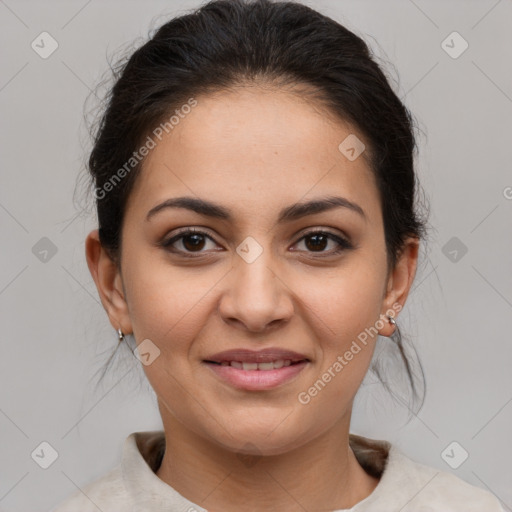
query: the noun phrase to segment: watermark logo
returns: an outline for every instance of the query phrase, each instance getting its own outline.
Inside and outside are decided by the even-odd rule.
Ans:
[[[458,263],[465,255],[468,251],[468,247],[457,237],[452,237],[442,248],[442,252],[448,259],[454,263]]]
[[[452,31],[441,43],[441,48],[453,59],[457,59],[466,51],[469,46],[468,42],[463,38],[461,34],[456,31]]]
[[[57,247],[48,237],[42,237],[32,248],[32,253],[43,263],[49,262],[58,251]]]
[[[149,339],[144,339],[134,350],[133,352],[136,358],[141,361],[143,365],[148,366],[152,364],[156,358],[160,356],[161,352],[157,345],[156,345]]]
[[[241,461],[243,465],[249,468],[253,467],[262,457],[259,450],[257,446],[252,443],[248,442],[243,447],[245,451],[257,452],[255,454],[243,453],[237,453],[237,458]]]
[[[401,304],[396,303],[383,315],[381,314],[379,320],[376,321],[374,325],[358,334],[357,340],[353,340],[349,349],[342,355],[338,355],[336,359],[333,363],[314,383],[314,384],[305,391],[300,392],[297,397],[300,404],[306,405],[325,388],[325,386],[343,370],[349,363],[368,343],[368,336],[372,338],[378,335],[378,331],[383,328],[387,321],[386,317],[389,316],[395,317],[402,308]]]
[[[46,59],[50,57],[57,49],[59,45],[57,41],[47,32],[43,31],[31,42],[31,47],[42,59]]]
[[[250,236],[244,239],[239,245],[236,250],[240,257],[249,264],[253,262],[262,254],[263,250],[262,246],[252,237]]]
[[[441,457],[452,469],[456,469],[462,465],[466,461],[470,454],[456,441],[452,441],[441,453]]]
[[[58,452],[47,441],[43,441],[35,448],[31,454],[31,458],[43,469],[47,469],[57,460],[58,456]]]
[[[180,120],[185,118],[198,103],[194,98],[190,98],[187,103],[181,106],[180,109],[176,109],[174,114],[167,121],[163,122],[152,131],[152,136],[148,135],[144,144],[136,151],[132,155],[123,166],[116,171],[102,187],[97,187],[94,192],[95,198],[100,200],[106,197],[107,193],[113,190],[121,181],[128,174],[149,154],[151,150],[155,148],[157,144],[155,138],[161,141],[164,135],[169,133],[179,124]]]
[[[354,161],[362,154],[365,149],[364,143],[354,134],[350,134],[339,144],[338,148],[341,153],[350,161]]]

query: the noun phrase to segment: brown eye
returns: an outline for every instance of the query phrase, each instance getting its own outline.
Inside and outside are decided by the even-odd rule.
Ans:
[[[178,253],[187,256],[191,253],[195,253],[200,254],[204,252],[203,250],[207,244],[208,240],[215,242],[208,234],[202,231],[191,229],[182,231],[168,240],[161,243],[162,246],[167,250],[174,253]]]
[[[307,233],[298,241],[300,242],[304,240],[304,244],[306,247],[307,252],[320,253],[320,254],[331,255],[337,254],[345,250],[353,248],[352,244],[344,238],[333,233],[322,231],[315,231]],[[338,246],[334,250],[326,251],[324,250],[328,245],[329,241],[333,241]]]
[[[204,236],[196,233],[193,234],[182,236],[182,241],[183,245],[187,250],[194,251],[198,249],[200,250],[204,247],[205,243]]]
[[[304,238],[310,242],[306,242],[306,247],[313,251],[323,251],[325,248],[329,239],[326,235],[322,234],[313,234],[308,236]]]
[[[164,248],[170,252],[189,257],[194,257],[194,253],[197,255],[208,252],[205,248],[209,240],[215,244],[215,240],[205,232],[189,228],[182,231],[168,240],[161,243]],[[317,253],[320,257],[334,255],[353,248],[353,245],[346,239],[336,234],[324,231],[313,231],[304,235],[297,243],[304,241],[305,251],[311,253]],[[329,246],[329,242],[334,242],[334,248],[330,250],[325,250]]]

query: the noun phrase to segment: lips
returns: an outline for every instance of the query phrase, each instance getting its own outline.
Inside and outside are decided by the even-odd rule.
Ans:
[[[277,369],[304,362],[311,361],[305,355],[292,351],[276,348],[270,348],[258,351],[254,351],[245,349],[237,349],[220,352],[205,358],[204,362],[216,364],[223,366],[231,366],[238,369],[249,370],[270,370]]]
[[[240,349],[230,350],[217,353],[207,357],[203,362],[217,378],[229,386],[245,391],[263,391],[277,388],[293,381],[311,364],[311,360],[303,354],[278,348],[270,348],[258,351]]]
[[[293,362],[288,359],[286,360],[280,359],[267,362],[262,362],[258,363],[254,362],[228,361],[222,361],[220,364],[222,366],[230,366],[238,369],[249,370],[261,370],[265,371],[277,369],[288,366],[292,364],[296,364],[299,362]],[[220,363],[212,363],[214,364],[218,364]]]

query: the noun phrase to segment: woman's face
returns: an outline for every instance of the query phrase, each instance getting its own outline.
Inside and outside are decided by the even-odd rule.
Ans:
[[[348,125],[328,120],[318,109],[285,92],[243,88],[236,91],[196,98],[197,104],[150,152],[127,204],[122,236],[122,271],[114,278],[119,297],[106,306],[113,325],[134,334],[144,362],[144,370],[157,395],[165,427],[175,421],[196,434],[230,450],[274,455],[296,448],[336,427],[348,427],[353,398],[368,368],[377,337],[363,333],[374,327],[385,336],[394,331],[382,315],[405,300],[415,269],[412,257],[395,274],[387,275],[386,250],[378,189],[363,154],[356,158],[338,147],[350,134],[366,141]],[[337,197],[356,206],[312,207],[302,215],[304,204]],[[203,201],[208,208],[164,207],[149,213],[163,202],[188,197],[190,206]],[[202,233],[178,238],[179,233],[191,227]]]

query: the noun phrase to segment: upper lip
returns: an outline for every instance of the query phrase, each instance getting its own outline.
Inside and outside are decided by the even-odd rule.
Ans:
[[[223,361],[233,361],[253,363],[264,363],[279,360],[290,360],[293,362],[305,360],[310,360],[304,355],[293,351],[276,348],[269,348],[257,351],[245,349],[234,349],[216,353],[204,359],[206,361],[215,362],[219,363]]]

